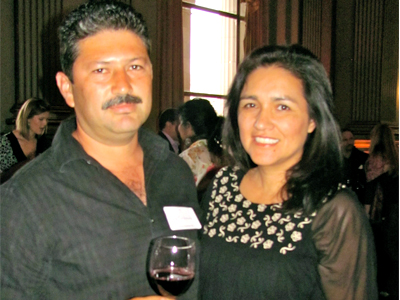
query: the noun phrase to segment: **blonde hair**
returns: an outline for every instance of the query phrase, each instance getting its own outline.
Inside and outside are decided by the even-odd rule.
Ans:
[[[38,98],[34,97],[25,101],[21,107],[18,113],[16,120],[16,128],[20,133],[23,137],[28,138],[29,136],[29,129],[30,129],[28,120],[35,116],[45,112],[50,112],[50,106],[45,100]]]
[[[399,165],[399,160],[397,147],[395,141],[394,134],[390,127],[386,124],[378,124],[371,130],[371,141],[369,151],[370,156],[381,156],[384,160],[389,166],[389,174],[398,174]]]

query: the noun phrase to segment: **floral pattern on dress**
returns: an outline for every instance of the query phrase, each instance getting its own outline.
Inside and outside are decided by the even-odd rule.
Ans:
[[[1,137],[0,146],[0,173],[4,171],[9,169],[12,166],[19,162],[14,154],[11,143],[8,137],[8,134],[6,134]]]
[[[207,214],[207,221],[204,227],[204,233],[211,238],[221,238],[230,243],[240,243],[254,249],[274,250],[284,255],[296,250],[296,244],[302,241],[305,230],[309,229],[316,214],[316,211],[311,215],[305,215],[300,211],[293,213],[286,213],[280,210],[283,204],[274,204],[270,205],[260,204],[256,204],[244,198],[239,189],[240,182],[237,172],[238,168],[231,169],[226,166],[218,172],[212,184],[213,188]]]
[[[215,166],[211,161],[210,153],[209,153],[207,145],[207,140],[203,139],[195,142],[187,149],[178,155],[186,161],[192,171],[196,185],[196,187],[207,172]]]

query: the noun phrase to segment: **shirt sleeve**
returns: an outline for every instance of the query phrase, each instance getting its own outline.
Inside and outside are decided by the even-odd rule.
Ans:
[[[313,238],[319,257],[318,271],[320,275],[322,287],[327,299],[344,300],[350,299],[355,300],[367,300],[378,299],[376,276],[376,259],[372,231],[365,213],[362,207],[357,201],[354,194],[350,191],[342,190],[332,199],[321,207],[316,216],[312,226]]]

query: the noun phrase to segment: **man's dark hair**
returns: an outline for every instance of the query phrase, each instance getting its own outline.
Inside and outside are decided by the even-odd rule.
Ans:
[[[170,122],[173,123],[179,121],[178,110],[174,108],[170,108],[165,110],[160,114],[159,119],[158,127],[159,125],[159,130],[163,130],[165,128],[166,122]]]
[[[151,46],[147,27],[140,13],[136,12],[134,8],[122,2],[107,0],[102,0],[98,1],[90,1],[80,6],[67,15],[65,19],[59,28],[60,54],[60,59],[62,70],[73,83],[72,67],[79,53],[78,42],[83,39],[94,35],[103,30],[130,30],[141,38],[149,54]]]
[[[343,127],[345,128],[341,128],[341,133],[348,132],[352,133],[354,135],[353,131],[348,127]]]
[[[238,122],[238,109],[241,93],[249,75],[258,68],[278,67],[288,71],[302,82],[304,98],[307,100],[309,117],[314,120],[316,127],[314,131],[308,135],[301,160],[286,172],[287,182],[285,188],[290,199],[284,202],[284,207],[288,209],[297,209],[302,208],[308,213],[312,212],[331,190],[336,189],[342,178],[340,146],[341,137],[339,127],[334,117],[333,97],[330,83],[323,65],[311,51],[299,45],[289,46],[264,46],[253,51],[241,64],[232,84],[227,100],[227,108],[228,112],[224,129],[224,137],[228,152],[239,167],[245,171],[256,166],[241,144]]]

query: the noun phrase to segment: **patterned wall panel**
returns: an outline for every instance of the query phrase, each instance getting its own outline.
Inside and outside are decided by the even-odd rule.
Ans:
[[[16,33],[16,68],[17,102],[20,103],[33,96],[44,98],[53,104],[59,104],[60,98],[56,85],[54,77],[59,65],[58,54],[58,46],[56,29],[62,12],[62,0],[33,0],[29,1],[19,0],[15,2]]]
[[[384,22],[383,13],[384,1],[380,0],[356,0],[356,7],[354,53],[354,62],[352,112],[352,122],[366,122],[364,121],[378,122],[380,118],[381,89],[382,63],[383,20]]]

